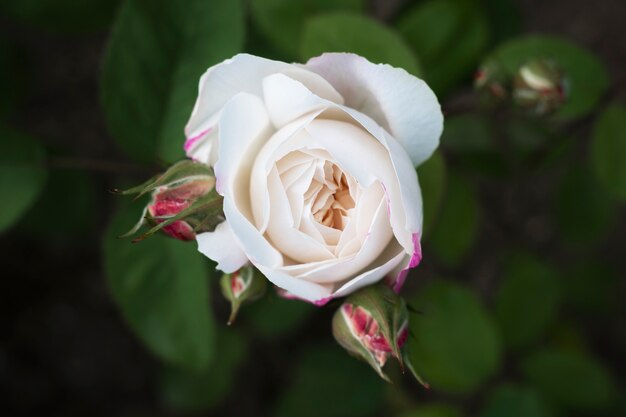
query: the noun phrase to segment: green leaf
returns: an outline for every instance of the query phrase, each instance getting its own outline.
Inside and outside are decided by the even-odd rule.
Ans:
[[[435,152],[431,158],[417,168],[418,176],[422,194],[424,216],[423,235],[428,235],[437,218],[440,209],[446,185],[446,166],[445,161],[440,152]]]
[[[501,354],[497,331],[491,317],[473,293],[460,285],[439,280],[422,290],[418,296],[409,300],[409,304],[421,313],[412,316],[410,320],[410,329],[413,336],[409,345],[409,355],[411,362],[418,372],[434,389],[457,394],[473,392],[497,372],[499,367]]]
[[[401,414],[401,417],[462,417],[463,415],[460,410],[456,407],[451,405],[445,404],[429,404],[422,406],[418,407],[408,412]]]
[[[480,414],[480,417],[550,417],[551,414],[547,406],[539,395],[531,389],[509,384],[496,387],[490,394],[485,407]]]
[[[498,290],[495,305],[496,316],[505,343],[510,347],[516,349],[527,346],[542,337],[548,329],[556,320],[561,296],[561,290],[557,273],[552,267],[525,253],[513,253],[509,258],[504,268],[503,279]]]
[[[568,170],[560,185],[559,191],[556,196],[555,209],[556,223],[560,234],[566,244],[591,244],[595,243],[607,235],[615,222],[616,208],[610,195],[597,183],[596,179],[588,170],[581,168],[574,168]]]
[[[104,262],[106,275],[111,292],[127,322],[152,352],[171,364],[193,370],[207,369],[213,357],[214,347],[214,324],[209,305],[209,288],[210,268],[198,252],[195,245],[160,236],[155,236],[136,244],[116,238],[120,233],[128,229],[140,216],[141,202],[136,202],[134,211],[124,205],[107,230],[104,241]]]
[[[362,15],[337,12],[317,16],[310,19],[305,24],[301,47],[301,57],[305,60],[320,55],[325,52],[351,52],[362,56],[374,63],[383,63],[402,68],[415,75],[419,75],[421,71],[418,61],[402,38],[390,28],[386,27],[372,19]]]
[[[286,335],[300,327],[317,309],[314,305],[297,300],[291,300],[285,299],[277,295],[275,291],[268,291],[267,295],[261,299],[247,306],[241,313],[243,320],[248,321],[261,336],[268,339]]]
[[[498,152],[494,142],[494,134],[492,125],[484,118],[476,115],[469,114],[446,119],[444,131],[441,138],[442,147],[452,152],[456,163],[473,171],[484,175],[495,176],[503,176],[508,172],[509,168],[502,157]]]
[[[609,87],[609,77],[606,71],[599,61],[589,52],[567,41],[554,37],[533,35],[512,40],[502,45],[489,56],[486,60],[497,60],[511,77],[516,73],[519,67],[530,59],[545,58],[554,60],[566,72],[567,92],[567,100],[556,114],[557,118],[570,119],[582,116],[595,109],[600,99]]]
[[[605,368],[592,357],[584,354],[549,348],[534,353],[522,363],[522,372],[531,384],[547,399],[563,407],[577,411],[592,411],[604,409],[610,406],[614,392],[610,377]]]
[[[361,0],[302,0],[298,1],[288,0],[252,0],[250,5],[252,18],[262,34],[271,41],[275,47],[293,58],[298,58],[302,29],[307,18],[321,13],[335,11],[351,11],[358,12],[363,10],[365,1]]]
[[[344,352],[336,345],[325,344],[309,348],[303,355],[289,383],[282,385],[287,388],[281,395],[273,416],[280,417],[320,417],[362,417],[375,415],[382,405],[383,401],[383,382],[366,364],[351,357]]]
[[[161,376],[160,386],[162,399],[169,407],[179,412],[187,413],[210,409],[219,404],[231,391],[236,379],[238,368],[245,359],[248,351],[245,339],[231,328],[219,330],[215,355],[218,359],[205,371],[200,373],[195,373],[172,367],[166,367]]]
[[[22,0],[18,1],[10,0],[0,0],[0,10],[15,20],[46,29],[63,32],[89,32],[105,28],[110,23],[120,0]]]
[[[489,39],[489,30],[484,10],[474,2],[467,0],[430,0],[418,4],[405,15],[398,23],[398,29],[419,57],[424,69],[424,77],[437,94],[443,94],[447,92],[459,82],[465,78],[469,79],[473,73],[481,55],[487,46]]]
[[[46,180],[47,173],[44,160],[45,154],[44,149],[35,141],[27,136],[0,125],[0,195],[2,195],[2,210],[0,210],[0,234],[18,221],[21,217],[33,204],[42,190]]]
[[[190,115],[197,95],[199,78],[206,69],[240,51],[243,45],[244,31],[242,7],[239,0],[183,0],[174,2],[165,0],[126,0],[122,6],[114,26],[105,60],[102,81],[102,102],[110,131],[126,154],[138,161],[153,162],[157,159],[173,162],[183,157],[184,126]]]
[[[591,162],[593,170],[596,176],[605,188],[611,192],[614,196],[622,201],[626,201],[626,107],[615,104],[608,107],[602,114],[597,121],[594,130],[591,147]]]
[[[479,213],[479,207],[476,195],[470,183],[456,174],[449,173],[448,178],[448,184],[437,222],[434,227],[430,241],[437,256],[445,265],[454,266],[459,264],[469,252],[477,237]]]

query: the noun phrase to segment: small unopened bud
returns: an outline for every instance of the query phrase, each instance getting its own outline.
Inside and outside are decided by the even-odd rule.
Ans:
[[[224,274],[221,279],[220,283],[223,295],[231,304],[231,313],[227,324],[230,325],[235,321],[239,309],[243,303],[256,300],[264,294],[266,287],[266,279],[251,266],[245,266],[237,271],[229,274]]]
[[[474,85],[477,90],[484,92],[487,97],[493,100],[500,101],[505,100],[509,94],[509,86],[510,84],[509,77],[504,69],[496,61],[488,61],[481,66],[476,72],[474,78]]]
[[[514,78],[513,85],[513,99],[516,105],[538,115],[547,115],[557,110],[566,101],[566,90],[564,72],[554,61],[546,59],[534,59],[526,63],[519,68]]]
[[[186,160],[178,163],[169,168],[166,172],[137,187],[122,192],[122,194],[136,194],[137,198],[149,193],[152,197],[150,202],[146,207],[141,220],[124,237],[135,234],[144,223],[152,227],[133,241],[140,241],[158,231],[162,231],[169,236],[180,240],[187,241],[195,239],[196,233],[211,231],[223,220],[222,205],[222,197],[215,192],[215,178],[210,167],[190,160]]]
[[[408,363],[403,347],[408,338],[408,311],[404,299],[397,294],[384,284],[377,284],[360,290],[347,298],[333,317],[333,334],[338,343],[351,354],[365,361],[385,380],[390,381],[383,369],[389,358],[393,357],[397,359],[403,372],[405,365],[414,373],[413,367]]]

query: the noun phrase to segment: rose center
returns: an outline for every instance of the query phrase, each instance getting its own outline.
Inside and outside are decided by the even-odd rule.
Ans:
[[[325,226],[339,230],[344,230],[349,214],[348,210],[355,208],[355,203],[350,193],[350,187],[345,173],[336,165],[329,161],[325,161],[323,167],[323,175],[315,175],[305,195],[305,202],[310,204],[312,214],[315,221]]]

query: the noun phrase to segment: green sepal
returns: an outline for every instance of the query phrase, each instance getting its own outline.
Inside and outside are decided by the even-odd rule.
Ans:
[[[214,172],[208,165],[191,160],[183,160],[171,166],[163,173],[155,176],[144,183],[126,190],[112,190],[115,192],[124,195],[130,195],[137,194],[135,200],[144,195],[153,191],[160,187],[169,186],[178,182],[208,177],[214,178]]]
[[[234,323],[240,308],[242,304],[254,301],[262,297],[265,293],[267,285],[266,278],[254,267],[248,265],[233,273],[226,273],[221,277],[220,282],[221,289],[224,296],[231,303],[231,312],[227,324],[230,325]],[[243,281],[243,289],[239,294],[235,294],[233,290],[232,280],[239,278]]]

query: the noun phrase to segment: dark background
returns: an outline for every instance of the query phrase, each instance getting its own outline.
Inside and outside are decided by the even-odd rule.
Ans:
[[[17,47],[25,69],[21,82],[26,84],[27,92],[20,107],[10,118],[11,125],[38,138],[52,149],[60,149],[63,157],[49,157],[49,165],[72,176],[85,176],[92,187],[84,201],[73,203],[74,190],[61,187],[52,190],[61,207],[50,207],[49,215],[27,215],[19,225],[2,235],[0,242],[1,265],[0,296],[0,414],[7,416],[31,415],[72,416],[158,416],[179,415],[162,404],[157,387],[158,362],[133,335],[122,318],[108,291],[101,262],[101,240],[118,198],[107,192],[123,174],[141,181],[154,171],[137,166],[125,159],[107,132],[99,102],[99,76],[108,30],[104,29],[88,35],[60,34],[0,15],[0,38]],[[607,67],[616,85],[616,96],[624,98],[624,78],[626,74],[626,2],[619,0],[592,2],[581,0],[517,0],[522,33],[543,33],[561,35],[594,52]],[[284,340],[260,343],[253,352],[263,358],[263,351],[278,349],[288,357],[276,367],[250,360],[236,375],[239,382],[221,406],[206,415],[266,415],[263,407],[273,401],[289,367],[289,352],[296,341],[330,338],[328,323],[331,311],[320,311],[305,327]],[[504,238],[498,220],[520,226],[517,231],[528,235],[538,246],[557,253],[541,223],[547,207],[547,197],[534,177],[525,183],[486,185],[481,189],[481,203],[489,213],[500,212],[499,219],[488,217],[483,221],[481,241]],[[626,319],[622,314],[599,323],[592,318],[581,318],[590,331],[594,349],[614,375],[626,375]],[[490,295],[495,261],[487,245],[468,266],[485,295]],[[80,232],[46,234],[45,225],[86,207],[92,213],[76,221],[86,223]],[[623,237],[626,221],[622,210],[614,238],[605,245],[605,256],[621,260],[622,279],[626,256]],[[391,14],[396,2],[373,1],[370,9],[383,18]],[[218,319],[226,314],[226,305],[217,300]],[[617,290],[623,307],[624,279]],[[582,123],[579,129],[590,129],[589,124]],[[529,213],[537,222],[528,224]],[[512,202],[516,209],[506,211]],[[424,269],[431,267],[426,259]],[[454,103],[454,93],[448,101]]]

